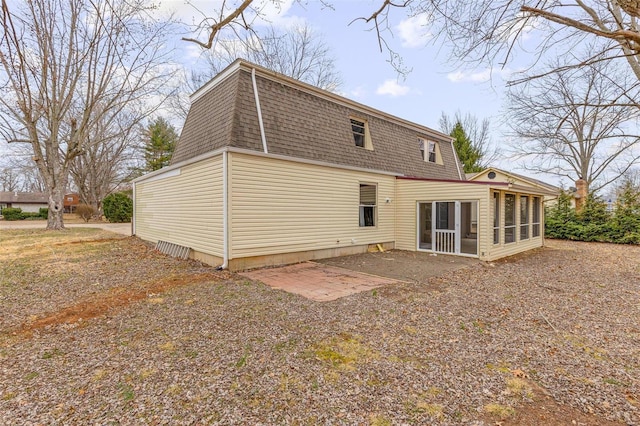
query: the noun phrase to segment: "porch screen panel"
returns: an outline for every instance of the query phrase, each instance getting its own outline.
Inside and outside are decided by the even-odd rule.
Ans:
[[[516,198],[515,194],[505,194],[505,243],[511,243],[515,242],[516,236]]]
[[[493,244],[500,244],[500,196],[499,192],[494,192],[493,195],[494,214],[493,235]]]
[[[532,202],[532,237],[539,237],[540,235],[541,208],[541,201],[540,197],[533,197]]]
[[[529,238],[529,196],[520,196],[520,240],[525,240]]]

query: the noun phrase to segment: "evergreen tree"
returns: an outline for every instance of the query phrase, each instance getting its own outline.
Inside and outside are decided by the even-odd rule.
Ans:
[[[178,135],[174,127],[162,117],[158,117],[154,121],[150,122],[144,132],[145,141],[144,145],[145,171],[153,171],[158,170],[168,165],[175,148],[178,139]]]
[[[612,222],[612,232],[616,242],[625,243],[640,243],[640,193],[631,181],[625,181],[619,190],[618,198],[616,204],[615,213]]]
[[[465,174],[466,173],[480,172],[484,169],[480,164],[483,154],[469,137],[466,132],[461,122],[457,121],[449,134],[454,138],[454,146],[457,154],[460,160],[463,164]]]

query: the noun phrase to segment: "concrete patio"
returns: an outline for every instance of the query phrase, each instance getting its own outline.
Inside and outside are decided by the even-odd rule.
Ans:
[[[403,283],[399,280],[372,275],[354,271],[334,266],[325,265],[314,262],[305,262],[281,267],[259,269],[241,273],[239,274],[250,279],[260,281],[273,288],[300,295],[309,299],[321,302],[331,301],[336,299],[390,284]]]

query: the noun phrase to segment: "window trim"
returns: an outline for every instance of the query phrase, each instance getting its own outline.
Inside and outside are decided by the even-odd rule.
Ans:
[[[378,183],[363,182],[359,182],[359,189],[358,212],[358,227],[362,229],[373,228],[377,228],[378,222],[378,216],[377,218],[378,210]],[[375,195],[374,204],[363,204],[362,199],[362,190],[363,186],[370,186],[374,187],[375,191]],[[365,217],[364,208],[372,208],[373,212],[373,217],[372,215],[373,223],[370,225],[365,225],[366,221]]]
[[[353,138],[354,144],[356,148],[361,148],[369,150],[373,150],[369,128],[367,120],[359,117],[351,116],[350,119],[351,133]],[[363,139],[363,145],[361,146],[356,143],[357,135],[362,135]],[[363,132],[358,132],[354,131],[354,126],[361,127]]]
[[[531,234],[532,238],[537,238],[541,236],[542,207],[542,198],[539,196],[533,196],[531,204],[532,212],[532,221],[531,219],[532,230]],[[537,209],[536,206],[536,199],[537,201]]]
[[[520,218],[519,223],[520,229],[520,233],[519,240],[521,241],[530,239],[530,222],[529,218],[530,214],[530,197],[527,195],[520,195],[519,204]],[[523,199],[525,202],[525,208],[523,211]],[[524,217],[522,216],[524,212]]]
[[[493,237],[493,245],[499,245],[501,240],[500,238],[501,226],[500,220],[501,218],[501,199],[500,192],[494,190],[493,195],[494,216]]]
[[[439,142],[423,137],[419,136],[418,139],[419,148],[421,155],[422,160],[429,163],[436,164],[442,164],[441,158],[439,150]]]
[[[428,158],[429,159],[425,160],[431,163],[437,164],[438,155],[437,154],[438,149],[437,142],[430,140],[428,142],[428,151],[424,154],[428,154]],[[432,158],[433,155],[433,160]]]
[[[517,242],[517,237],[516,235],[518,223],[517,222],[517,213],[518,209],[516,204],[517,202],[517,198],[515,193],[505,193],[504,196],[504,244],[511,244]],[[513,197],[513,206],[512,219],[513,225],[507,225],[507,198],[510,198]],[[511,229],[513,230],[513,240],[507,242],[507,230]]]

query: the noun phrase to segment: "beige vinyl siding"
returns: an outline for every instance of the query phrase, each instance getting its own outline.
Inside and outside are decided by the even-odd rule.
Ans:
[[[135,222],[136,235],[145,240],[153,242],[160,240],[188,247],[199,252],[219,257],[223,256],[223,201],[222,154],[181,168],[178,175],[162,178],[162,175],[136,183]]]
[[[500,244],[493,245],[493,233],[489,234],[491,244],[489,254],[485,260],[489,261],[512,255],[535,248],[543,246],[544,242],[544,209],[542,204],[541,210],[540,236],[536,237],[532,237],[531,222],[532,224],[532,203],[530,198],[529,207],[529,238],[525,240],[520,240],[520,201],[519,196],[528,194],[521,194],[511,191],[496,191],[500,193]],[[505,193],[516,194],[516,228],[516,242],[504,244],[504,234],[505,216],[504,212],[505,198]],[[490,195],[491,199],[490,208],[490,224],[493,224],[494,211],[493,202],[493,189]],[[538,196],[542,199],[544,197]]]
[[[231,152],[229,156],[230,168],[230,258],[236,258],[344,247],[394,241],[394,176],[363,172]],[[376,223],[374,227],[359,227],[359,217],[360,183],[377,184]]]
[[[490,242],[487,238],[492,235],[492,219],[489,215],[489,191],[488,186],[465,183],[397,179],[396,184],[396,207],[397,211],[396,226],[396,242],[395,247],[398,249],[415,251],[417,247],[417,202],[446,201],[478,201],[478,221],[479,257],[484,258],[488,252]]]

